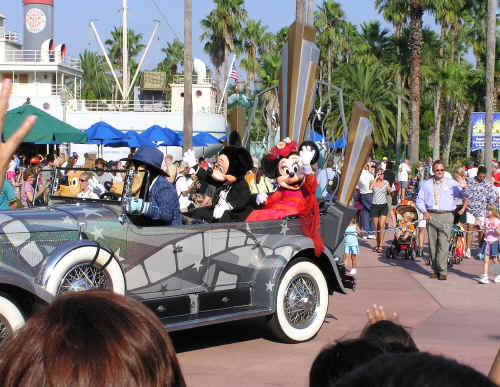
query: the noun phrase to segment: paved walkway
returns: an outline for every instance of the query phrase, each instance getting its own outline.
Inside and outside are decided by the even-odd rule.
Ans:
[[[335,294],[330,300],[328,317],[321,331],[315,339],[306,343],[295,345],[284,344],[273,341],[258,320],[233,323],[178,332],[172,335],[182,368],[189,386],[307,386],[310,365],[321,348],[339,339],[356,337],[366,323],[365,309],[374,304],[382,304],[389,315],[394,311],[399,312],[401,324],[409,327],[419,349],[448,356],[470,365],[483,372],[487,372],[500,345],[500,284],[480,285],[475,279],[482,269],[480,261],[469,259],[451,269],[447,282],[428,278],[431,272],[420,257],[416,262],[400,260],[388,260],[373,251],[373,241],[360,241],[360,258],[357,292],[346,295]]]

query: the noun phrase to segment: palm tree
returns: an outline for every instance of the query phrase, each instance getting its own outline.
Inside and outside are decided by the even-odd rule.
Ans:
[[[492,154],[492,128],[493,124],[492,119],[494,100],[494,81],[496,37],[496,16],[497,0],[488,0],[487,19],[487,51],[486,74],[486,116],[485,139],[485,164],[487,168],[487,176],[491,176]]]
[[[361,101],[370,111],[370,120],[373,124],[374,128],[374,140],[377,145],[383,146],[387,146],[394,136],[393,129],[395,126],[395,116],[393,108],[397,99],[397,95],[393,87],[392,75],[388,69],[378,62],[371,62],[361,61],[361,62],[342,66],[336,74],[343,74],[343,79],[339,82],[342,86],[348,105],[354,101]]]
[[[183,123],[183,134],[184,138],[183,149],[185,151],[192,148],[193,122],[193,111],[192,88],[192,0],[184,0],[184,43],[185,47],[184,52],[184,104],[183,114],[184,118]]]
[[[123,42],[122,38],[123,32],[122,28],[114,27],[114,31],[111,31],[112,38],[105,41],[105,45],[108,46],[108,54],[112,63],[114,64],[117,70],[121,71],[123,65],[122,62],[122,48]],[[136,34],[132,29],[128,29],[128,48],[129,68],[129,72],[133,74],[137,68],[137,64],[133,59],[144,49],[145,45],[141,43],[143,37],[142,33]],[[129,78],[130,80],[130,73]]]
[[[395,29],[395,38],[397,43],[396,47],[397,67],[396,74],[397,96],[397,113],[396,136],[396,160],[398,163],[400,158],[401,136],[401,128],[403,88],[403,81],[401,73],[401,65],[402,59],[400,47],[398,42],[401,37],[401,30],[404,24],[406,24],[409,13],[408,3],[404,0],[376,0],[375,3],[377,10],[383,14],[384,19],[392,23]]]
[[[361,36],[366,42],[369,48],[369,53],[374,56],[377,60],[381,60],[382,62],[386,62],[387,58],[383,56],[387,56],[388,48],[390,43],[388,35],[389,31],[385,28],[383,29],[379,21],[372,21],[370,22],[361,24]]]
[[[222,35],[218,34],[218,27],[215,19],[215,15],[212,11],[205,19],[202,19],[201,24],[203,32],[200,37],[200,40],[205,42],[204,47],[204,51],[209,55],[211,62],[215,69],[215,73],[216,77],[215,81],[216,85],[216,102],[219,103],[221,96],[220,82],[221,68],[224,62],[224,58],[225,44]]]
[[[266,36],[267,39],[266,31],[267,27],[262,25],[262,22],[249,19],[241,33],[242,48],[246,54],[246,58],[242,60],[240,64],[247,72],[247,82],[246,95],[249,96],[250,88],[251,84],[255,81],[255,77],[259,65],[257,56],[259,47],[263,44],[262,40]]]
[[[109,75],[104,58],[96,53],[86,50],[81,54],[79,55],[80,59],[80,63],[83,71],[83,88],[81,92],[83,99],[107,99],[111,98],[111,84]]]
[[[173,75],[178,72],[178,66],[184,64],[184,44],[177,39],[172,42],[168,42],[166,48],[162,48],[161,51],[165,54],[165,58],[156,66],[156,71],[161,71],[166,73],[166,81],[168,85],[173,81]]]
[[[314,24],[318,32],[318,41],[320,48],[326,47],[327,55],[327,80],[329,84],[331,82],[333,59],[333,49],[342,39],[341,29],[345,15],[340,4],[333,0],[324,0],[322,4],[315,13],[315,20]]]
[[[244,0],[213,0],[217,8],[211,11],[210,22],[213,23],[213,34],[212,38],[215,40],[222,39],[224,51],[224,82],[226,82],[228,78],[229,66],[228,60],[229,52],[234,52],[239,43],[238,40],[242,27],[243,22],[246,20],[247,12],[244,7]],[[227,121],[227,93],[224,97],[224,114]]]

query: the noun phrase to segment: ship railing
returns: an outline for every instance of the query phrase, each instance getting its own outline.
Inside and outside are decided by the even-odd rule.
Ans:
[[[47,55],[41,50],[5,50],[5,63],[30,63],[63,64],[76,69],[81,69],[80,60],[76,58],[65,56],[57,55],[54,50],[49,51]]]
[[[71,110],[76,111],[115,112],[115,111],[124,112],[170,112],[172,111],[170,103],[164,101],[150,100],[143,100],[137,101],[131,100],[127,101],[119,100],[68,100],[68,106]]]
[[[5,40],[18,43],[21,43],[21,38],[20,40],[21,35],[17,32],[9,31],[1,31],[0,29],[0,40]]]
[[[212,84],[213,82],[211,78],[208,74],[203,78],[198,76],[197,74],[193,74],[192,77],[192,83],[195,84]],[[184,82],[184,77],[183,73],[178,75],[174,75],[173,79],[173,83],[176,84],[183,84]]]

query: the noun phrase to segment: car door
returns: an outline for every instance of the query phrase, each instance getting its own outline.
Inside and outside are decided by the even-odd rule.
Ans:
[[[127,287],[130,293],[145,298],[159,298],[200,292],[204,288],[203,280],[204,267],[208,267],[206,243],[205,242],[206,237],[203,231],[203,226],[192,225],[180,226],[146,226],[138,225],[130,219],[127,229],[127,263],[126,273]]]

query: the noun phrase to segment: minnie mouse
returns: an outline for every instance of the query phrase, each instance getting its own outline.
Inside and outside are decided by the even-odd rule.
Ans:
[[[294,215],[300,215],[303,232],[313,240],[317,257],[323,250],[323,242],[319,230],[319,207],[315,195],[317,187],[317,181],[310,164],[316,163],[319,157],[319,150],[314,142],[305,140],[297,150],[297,143],[287,138],[283,141],[278,143],[262,160],[262,166],[267,177],[276,179],[279,187],[274,193],[269,196],[264,193],[258,193],[256,200],[257,205],[263,205],[263,209],[253,210],[245,221],[275,220]]]

